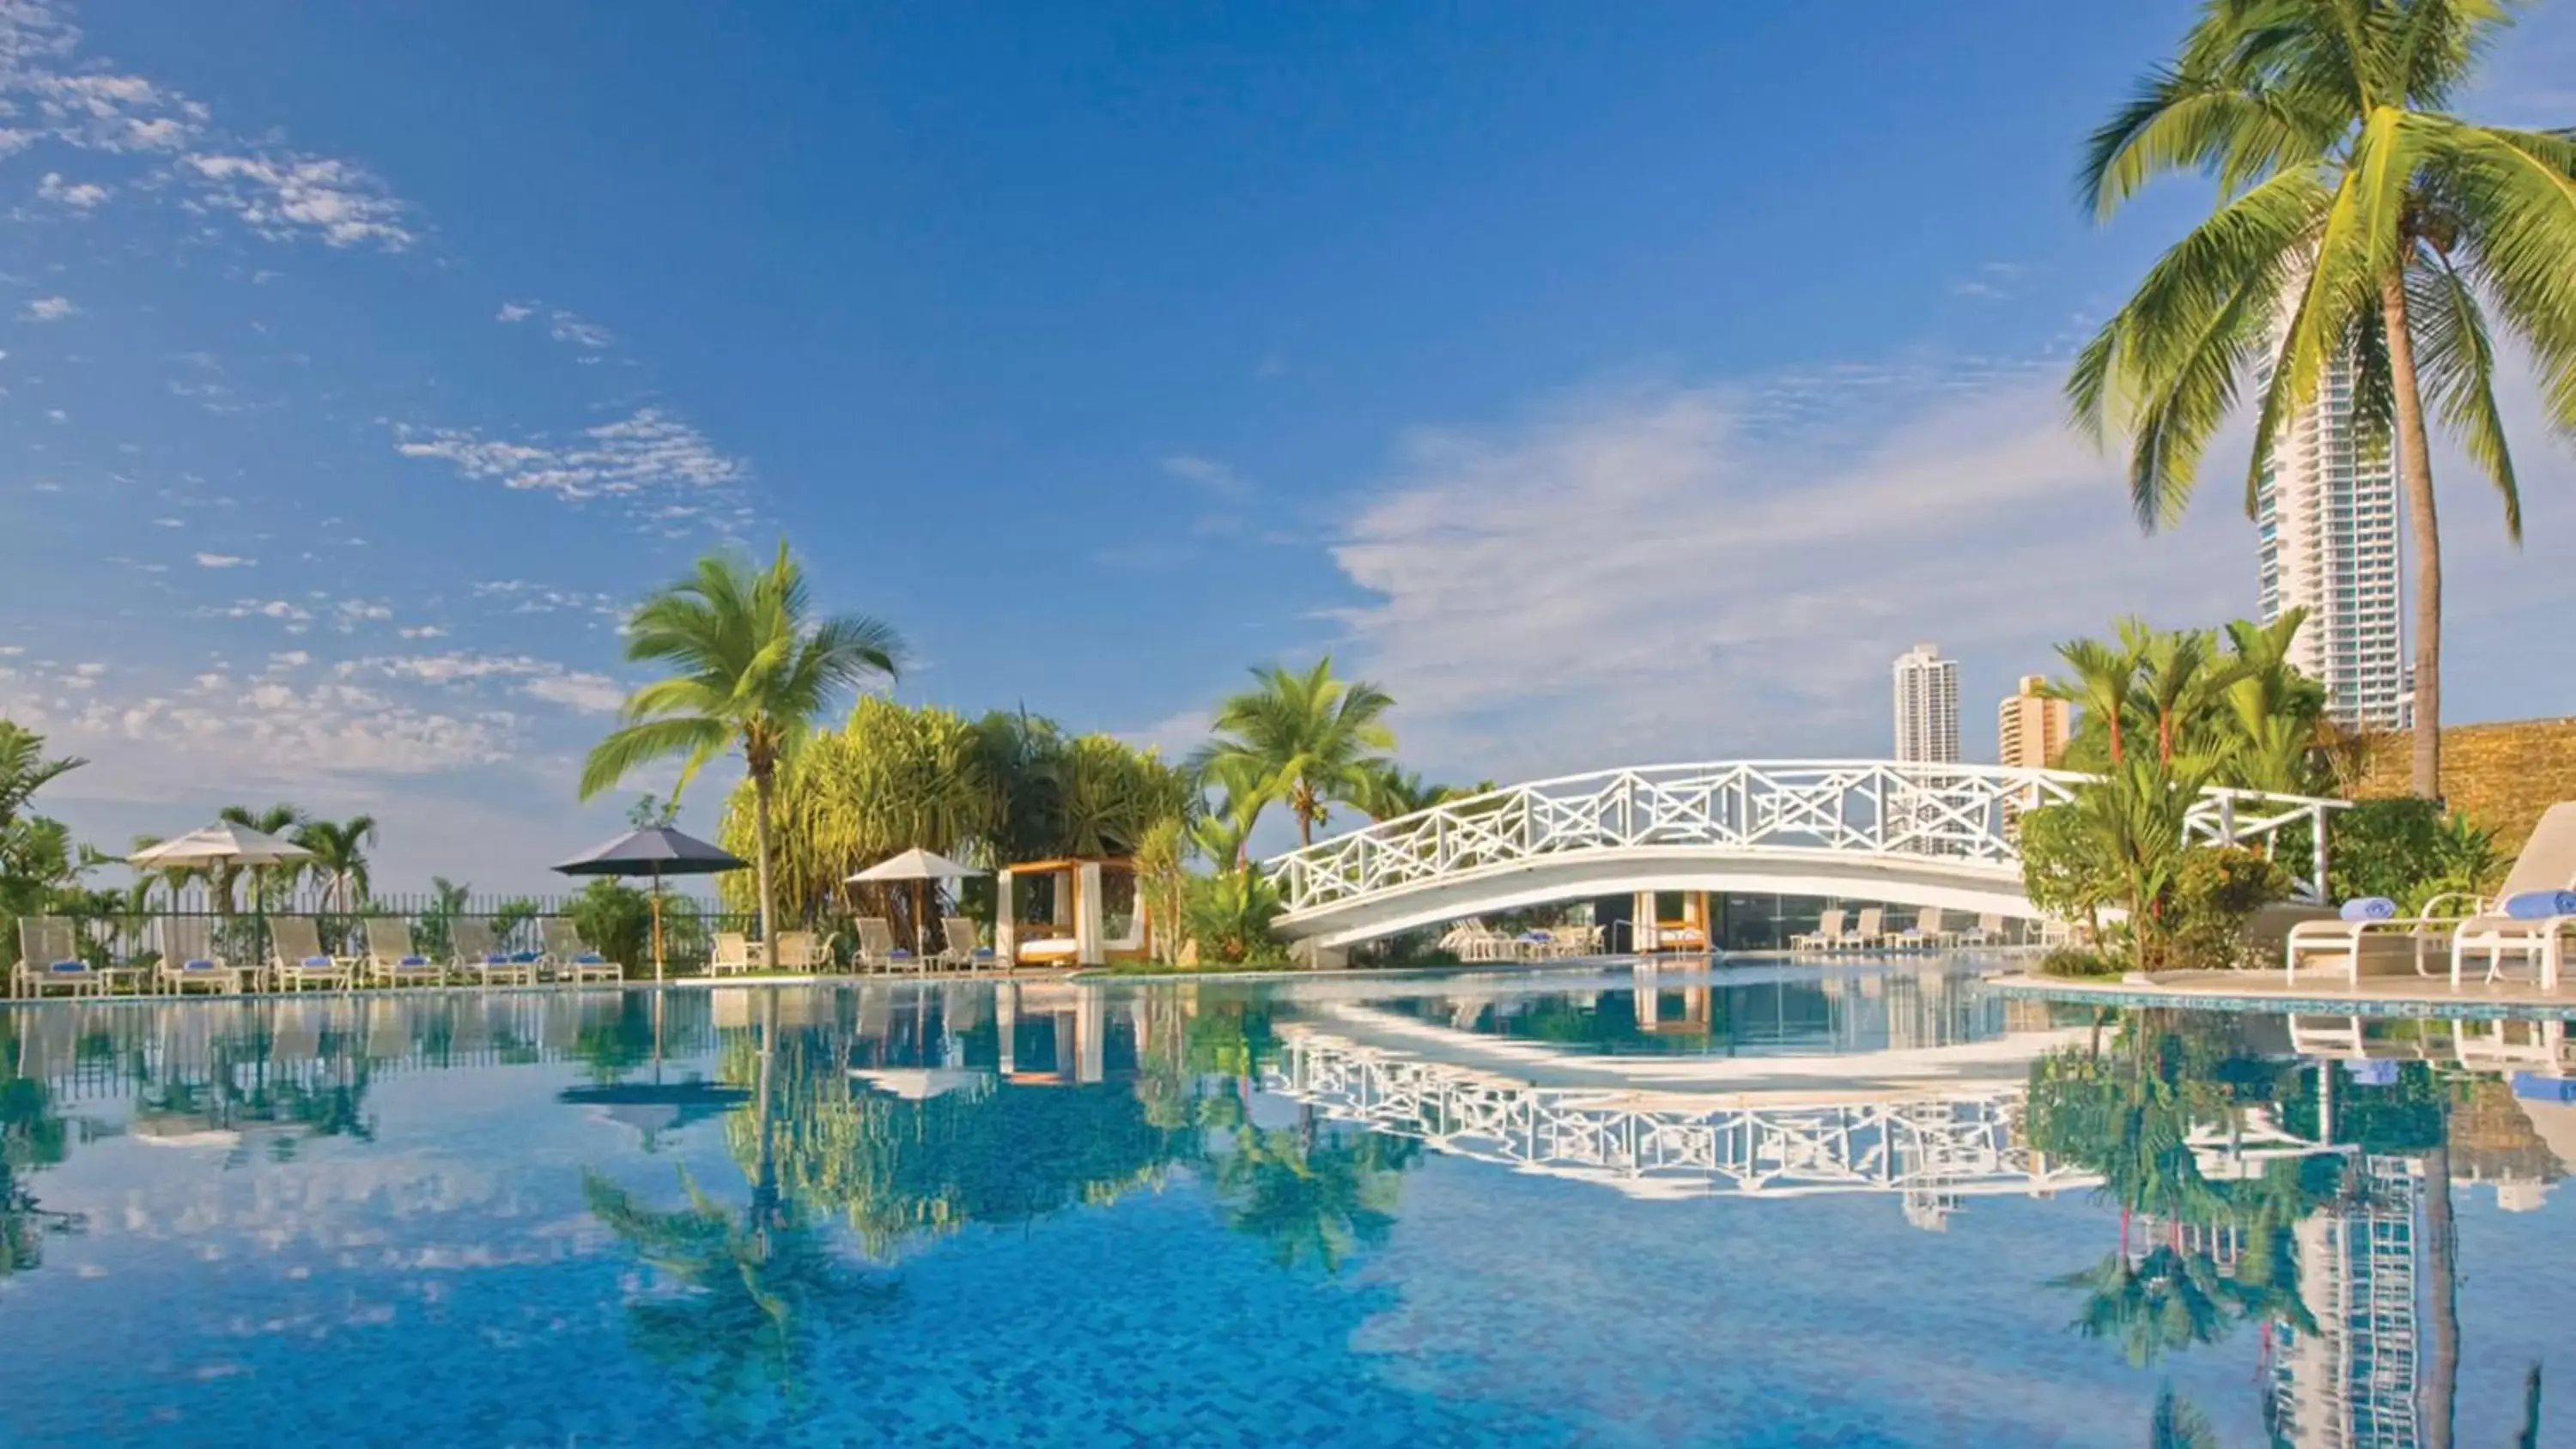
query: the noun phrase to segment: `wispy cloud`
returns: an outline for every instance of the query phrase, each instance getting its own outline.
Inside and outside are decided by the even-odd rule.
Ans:
[[[256,560],[237,555],[212,552],[199,552],[194,555],[195,562],[202,568],[223,569],[255,566]]]
[[[504,324],[518,324],[541,314],[545,315],[547,335],[553,340],[573,347],[587,354],[583,361],[597,361],[597,355],[615,346],[616,334],[605,325],[585,319],[563,308],[547,309],[540,299],[533,299],[505,301],[498,308],[494,319]]]
[[[470,686],[489,681],[501,681],[523,696],[584,713],[613,713],[624,700],[625,690],[605,675],[571,669],[557,662],[520,654],[481,654],[455,651],[440,654],[379,656],[341,661],[334,672],[343,679],[371,676],[444,686]]]
[[[1504,428],[1419,430],[1406,441],[1392,477],[1355,511],[1332,555],[1372,602],[1327,614],[1349,631],[1350,665],[1384,681],[1402,703],[1407,743],[1430,759],[1498,773],[1726,752],[1871,748],[1884,730],[1886,661],[1914,638],[2039,666],[2050,639],[2089,629],[2148,596],[2201,621],[2244,604],[2245,549],[2135,539],[2113,467],[2067,434],[2053,387],[2037,380],[2002,383],[1961,397],[1919,392],[1892,420],[1843,437],[1749,425],[1765,409],[1758,387],[1649,387],[1574,394]]]
[[[210,185],[193,204],[233,215],[254,233],[272,240],[318,239],[335,248],[373,246],[389,251],[404,251],[417,237],[401,220],[405,209],[375,177],[355,165],[331,158],[291,153],[247,155],[208,153],[188,155],[185,163]]]
[[[496,320],[505,324],[512,324],[525,320],[537,310],[535,303],[524,303],[512,301],[503,301],[496,313]]]
[[[58,322],[79,313],[81,308],[68,297],[56,295],[32,299],[19,313],[22,320],[45,323]]]
[[[747,463],[722,452],[693,425],[658,408],[646,407],[621,420],[584,429],[572,442],[510,441],[488,438],[476,430],[395,424],[396,450],[404,457],[445,461],[468,479],[499,482],[510,489],[546,493],[569,502],[616,500],[633,506],[644,522],[669,535],[683,534],[691,523],[711,523],[721,531],[739,519],[740,491],[752,475]]]
[[[103,204],[111,194],[110,189],[97,183],[70,183],[57,172],[47,172],[39,183],[38,196],[42,199],[72,210],[85,212]]]

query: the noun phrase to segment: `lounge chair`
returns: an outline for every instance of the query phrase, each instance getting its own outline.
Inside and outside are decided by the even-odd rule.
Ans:
[[[268,917],[271,952],[271,979],[278,990],[299,990],[308,985],[325,985],[345,990],[351,986],[353,977],[351,965],[322,951],[318,928],[312,917]]]
[[[717,932],[713,934],[708,970],[712,975],[749,973],[756,963],[751,944],[746,934],[737,932]]]
[[[362,964],[370,984],[389,986],[444,984],[445,968],[415,950],[409,924],[402,919],[371,916],[364,921],[365,956]]]
[[[1840,908],[1823,911],[1816,931],[1791,935],[1788,947],[1793,951],[1819,951],[1837,949],[1844,943],[1847,912]]]
[[[72,921],[62,917],[28,916],[18,921],[22,956],[16,970],[17,991],[40,997],[52,990],[105,995],[112,978],[80,957],[77,948],[77,936]]]
[[[896,970],[908,966],[921,966],[912,953],[897,945],[889,922],[885,917],[858,918],[854,923],[856,943],[855,960],[860,969]]]
[[[1955,934],[1944,929],[1944,911],[1937,907],[1925,907],[1918,911],[1915,924],[1889,938],[1890,945],[1908,949],[1930,949],[1948,946],[1956,940]]]
[[[821,937],[810,931],[788,931],[779,933],[772,962],[777,969],[788,971],[813,972],[827,969],[831,963],[829,952],[823,946]]]
[[[1981,946],[2002,944],[2007,933],[2004,918],[2001,913],[1985,913],[1980,915],[1975,925],[1957,934],[1955,944],[1962,946]]]
[[[500,949],[488,920],[460,918],[450,921],[449,932],[454,968],[457,974],[488,986],[496,984],[537,984],[541,979],[544,964],[538,952],[508,952]]]
[[[990,969],[998,964],[998,957],[993,948],[981,945],[979,927],[970,917],[952,916],[943,918],[944,949],[938,959],[940,965],[963,970]]]
[[[2301,922],[2290,929],[2284,947],[2285,977],[2296,980],[2304,958],[2323,957],[2357,987],[2366,941],[2375,936],[2404,936],[2412,947],[2414,969],[2420,976],[2438,974],[2427,965],[2447,938],[2451,986],[2456,989],[2470,955],[2487,956],[2487,981],[2499,976],[2506,955],[2518,955],[2533,963],[2543,987],[2554,987],[2568,931],[2576,930],[2576,915],[2518,919],[2505,913],[2505,904],[2520,895],[2576,888],[2576,802],[2560,802],[2545,811],[2496,896],[2485,904],[2460,896],[2435,898],[2417,912],[2376,919]]]
[[[2500,977],[2507,956],[2518,956],[2533,966],[2537,982],[2544,990],[2555,989],[2566,952],[2567,936],[2576,930],[2576,914],[2556,913],[2522,916],[2510,913],[2517,898],[2576,890],[2576,801],[2552,805],[2539,820],[2502,887],[2484,909],[2457,924],[2451,936],[2451,984],[2456,990],[2468,960],[2477,954],[2487,957],[2486,981]]]
[[[1843,941],[1842,945],[1855,949],[1867,949],[1883,945],[1888,937],[1883,926],[1884,908],[1874,906],[1860,909],[1853,930]]]
[[[161,984],[179,994],[185,994],[193,985],[235,994],[243,990],[245,978],[255,973],[249,968],[232,966],[212,945],[212,932],[206,918],[197,916],[174,916],[162,918],[160,936],[164,952],[155,972]]]
[[[564,917],[551,916],[540,919],[540,930],[544,963],[560,981],[579,983],[595,981],[615,982],[624,980],[625,970],[623,963],[612,962],[583,941],[573,921]]]

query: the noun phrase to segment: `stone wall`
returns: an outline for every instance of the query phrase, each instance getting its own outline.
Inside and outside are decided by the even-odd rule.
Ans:
[[[2451,726],[2443,729],[2443,792],[2449,805],[2496,832],[2498,852],[2509,861],[2518,851],[2542,812],[2551,804],[2576,798],[2576,717]],[[2373,737],[2356,797],[2380,798],[2405,795],[2408,786],[2410,737],[2401,731]]]

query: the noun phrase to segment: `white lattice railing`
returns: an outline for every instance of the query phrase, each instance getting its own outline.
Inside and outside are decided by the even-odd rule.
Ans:
[[[1264,1088],[1316,1107],[1332,1118],[1422,1140],[1437,1151],[1538,1171],[1606,1180],[1634,1191],[1666,1196],[1890,1193],[1936,1205],[1941,1196],[2062,1190],[2096,1185],[2098,1179],[2037,1158],[2023,1145],[2021,1088],[1985,1086],[1946,1096],[1911,1095],[1838,1104],[1718,1105],[1618,1091],[1537,1086],[1450,1063],[1398,1055],[1320,1033],[1297,1033],[1287,1040]]]
[[[1882,857],[1926,856],[2010,869],[2020,864],[2011,822],[2019,812],[2066,801],[2086,777],[2065,772],[1964,764],[1908,764],[1880,761],[1790,761],[1695,764],[1618,769],[1525,784],[1450,802],[1307,846],[1263,863],[1293,916],[1412,886],[1573,852],[1668,847]],[[2346,802],[2213,788],[2190,811],[2188,830],[2196,842],[2258,845],[2299,820],[2312,824],[2310,859],[2289,862],[2301,899],[2319,899],[2326,861],[2325,815]]]

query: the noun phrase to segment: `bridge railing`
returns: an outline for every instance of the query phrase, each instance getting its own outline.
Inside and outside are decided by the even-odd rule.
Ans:
[[[2021,812],[2069,801],[2087,776],[2059,771],[1962,764],[1911,764],[1881,761],[1777,761],[1673,765],[1610,770],[1523,784],[1449,802],[1301,848],[1263,864],[1292,915],[1407,887],[1577,851],[1685,847],[1858,856],[1934,857],[2013,871],[2021,860],[2012,824]],[[2326,858],[2325,814],[2345,802],[2212,788],[2190,809],[2187,828],[2194,842],[2260,846],[2301,821],[2311,826],[2307,861],[2288,861],[2300,899],[2320,898]]]

